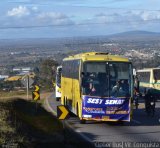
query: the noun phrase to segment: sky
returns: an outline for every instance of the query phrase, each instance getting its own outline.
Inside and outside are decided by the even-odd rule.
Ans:
[[[122,32],[138,30],[156,32],[160,32],[160,0],[1,0],[0,5],[0,39],[30,38],[56,38],[67,37],[90,36],[94,36],[107,35],[114,34]]]

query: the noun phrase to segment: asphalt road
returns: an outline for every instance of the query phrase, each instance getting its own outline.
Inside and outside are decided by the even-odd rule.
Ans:
[[[129,122],[125,122],[124,124],[111,123],[103,122],[87,121],[87,123],[85,124],[80,124],[78,118],[73,116],[65,122],[67,122],[74,130],[80,134],[87,140],[91,142],[94,142],[97,147],[101,147],[96,145],[102,142],[113,142],[117,143],[126,142],[160,142],[160,102],[157,102],[156,107],[156,112],[154,117],[148,117],[146,114],[142,104],[140,109],[134,110],[133,119],[129,124]],[[57,105],[61,105],[59,104],[61,103],[56,101],[53,95],[52,95],[46,99],[46,103],[49,109],[56,114]],[[130,146],[133,147],[133,146],[134,145]],[[160,143],[159,146],[160,148]]]

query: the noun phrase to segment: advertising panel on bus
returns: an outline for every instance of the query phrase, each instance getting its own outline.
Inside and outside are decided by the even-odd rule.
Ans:
[[[82,114],[83,118],[87,118],[90,119],[90,118],[95,119],[99,118],[101,120],[109,120],[114,121],[118,120],[125,121],[130,121],[130,107],[129,98],[118,98],[114,97],[106,98],[97,97],[89,96],[83,96],[82,107]]]

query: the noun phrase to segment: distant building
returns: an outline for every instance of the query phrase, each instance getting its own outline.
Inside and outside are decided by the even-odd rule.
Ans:
[[[0,75],[0,80],[1,80],[5,79],[9,77],[8,75]]]
[[[25,74],[31,72],[33,69],[29,67],[22,67],[18,68],[13,68],[13,72],[21,73]]]
[[[2,71],[6,70],[5,66],[1,66],[0,64],[0,71]]]

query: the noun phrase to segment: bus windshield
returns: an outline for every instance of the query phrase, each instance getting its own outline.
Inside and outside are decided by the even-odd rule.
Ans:
[[[85,95],[97,96],[106,97],[112,97],[110,96],[117,97],[127,97],[131,96],[131,86],[132,70],[131,65],[130,63],[122,62],[86,62],[84,65],[84,71],[82,74],[82,93]]]
[[[56,80],[56,84],[60,89],[61,87],[61,76],[62,68],[60,67],[57,68]]]

